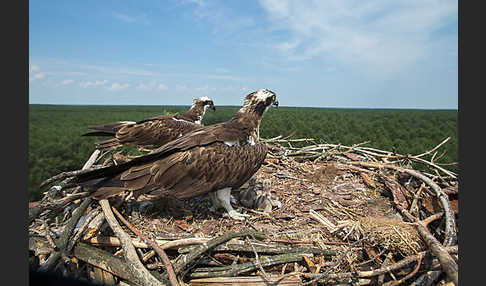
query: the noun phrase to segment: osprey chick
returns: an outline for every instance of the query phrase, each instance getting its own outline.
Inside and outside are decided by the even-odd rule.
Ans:
[[[97,149],[104,150],[114,149],[124,145],[134,145],[139,147],[153,149],[161,146],[189,132],[201,127],[201,121],[207,109],[209,108],[215,111],[214,102],[209,98],[206,96],[194,99],[193,103],[190,109],[183,114],[173,115],[165,115],[157,116],[136,122],[130,121],[126,121],[96,126],[88,126],[88,128],[96,131],[83,134],[82,136],[114,136],[114,138],[94,143]]]

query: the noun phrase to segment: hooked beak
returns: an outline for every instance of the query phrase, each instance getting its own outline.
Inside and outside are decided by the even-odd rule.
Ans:
[[[210,109],[213,109],[211,110],[216,111],[216,109],[214,105],[210,105]]]
[[[276,107],[278,107],[279,103],[277,100],[275,100],[272,105]]]

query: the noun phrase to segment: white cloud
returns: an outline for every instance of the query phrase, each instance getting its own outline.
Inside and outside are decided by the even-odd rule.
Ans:
[[[41,79],[45,77],[46,75],[46,73],[38,73],[34,75],[33,78],[36,79]]]
[[[335,61],[365,73],[385,74],[403,71],[433,52],[427,47],[430,42],[436,40],[434,32],[445,25],[457,20],[457,1],[415,0],[397,1],[381,0],[359,1],[321,1],[259,0],[262,6],[268,14],[271,21],[277,29],[290,33],[285,41],[275,42],[275,48],[284,58],[292,60],[305,60],[320,58],[326,62]]]
[[[108,80],[104,79],[106,80],[100,81],[95,81],[94,85],[97,86],[103,86],[107,84],[108,82]]]
[[[135,18],[128,15],[117,12],[112,12],[112,16],[118,19],[128,23],[132,23],[136,21],[136,19]]]
[[[157,88],[160,90],[166,90],[169,88],[167,86],[161,83],[160,83]]]
[[[131,85],[124,83],[126,84],[121,84],[117,82],[114,83],[110,85],[112,86],[108,86],[107,89],[111,91],[119,91],[124,89],[130,86]]]
[[[64,80],[59,84],[64,85],[69,85],[75,82],[73,81],[75,80],[69,79],[65,79],[67,80]]]
[[[168,88],[165,84],[161,83],[156,82],[158,81],[153,80],[146,83],[139,83],[136,88],[142,90],[156,90],[154,89],[161,90],[167,90]]]
[[[39,66],[35,65],[31,65],[30,72],[38,71],[40,69]]]
[[[189,4],[196,4],[197,6],[201,6],[201,7],[206,5],[206,2],[203,0],[181,0],[182,3]]]
[[[151,24],[150,23],[150,22],[147,16],[148,15],[142,14],[135,16],[129,15],[122,13],[114,11],[113,10],[112,15],[113,17],[124,22],[129,23],[139,23],[147,25]]]
[[[185,85],[183,84],[176,84],[175,89],[175,90],[179,92],[182,91],[186,91],[190,89]]]
[[[89,81],[87,82],[82,82],[78,85],[80,85],[80,87],[85,88],[87,88],[94,85],[94,83]]]
[[[94,81],[81,82],[80,85],[79,83],[80,87],[85,88],[97,86],[105,86],[108,82],[108,80],[104,80],[100,81],[101,80],[95,80],[97,81],[92,82]]]
[[[215,67],[215,72],[220,73],[229,73],[230,71],[230,70],[225,68],[217,67],[216,69]]]
[[[181,3],[193,6],[193,16],[196,21],[205,21],[212,24],[212,33],[217,34],[219,38],[235,37],[241,29],[246,29],[250,27],[254,27],[258,22],[250,16],[244,15],[240,11],[235,11],[228,7],[225,1],[214,1],[192,0],[182,0]]]
[[[148,83],[141,83],[136,87],[137,89],[146,90],[152,90],[155,86],[155,81],[152,81]]]

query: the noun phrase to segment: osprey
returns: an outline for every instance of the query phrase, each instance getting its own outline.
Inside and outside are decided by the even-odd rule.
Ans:
[[[201,121],[207,109],[209,108],[215,111],[214,102],[209,98],[206,96],[194,99],[193,103],[190,109],[183,114],[173,115],[164,115],[152,117],[138,122],[128,121],[123,121],[115,123],[97,126],[88,126],[88,128],[96,131],[84,134],[81,136],[114,136],[114,138],[94,143],[97,149],[104,150],[114,149],[123,145],[135,145],[143,148],[147,148],[151,149],[159,147],[179,137],[184,134],[194,130],[201,126]]]
[[[91,196],[97,199],[105,199],[116,195],[124,191],[133,191],[134,198],[143,194],[155,199],[173,198],[181,200],[209,193],[216,204],[223,207],[233,219],[244,220],[246,215],[240,213],[233,209],[230,203],[230,191],[239,188],[257,172],[266,157],[267,151],[267,145],[258,142],[259,126],[264,114],[272,105],[278,106],[275,93],[266,89],[261,89],[246,95],[243,107],[228,121],[200,128],[184,135],[160,147],[145,155],[139,156],[123,163],[90,171],[76,176],[75,180],[78,184],[90,186],[94,188]]]

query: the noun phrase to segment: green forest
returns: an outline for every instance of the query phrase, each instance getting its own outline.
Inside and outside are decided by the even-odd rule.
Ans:
[[[369,141],[365,146],[386,150],[394,149],[401,154],[418,154],[433,148],[448,136],[452,138],[441,149],[435,160],[436,163],[446,164],[444,168],[457,172],[458,166],[454,163],[458,161],[458,110],[383,109],[350,109],[294,107],[279,107],[268,110],[261,124],[260,137],[269,138],[281,135],[293,138],[314,138],[319,143],[328,143],[350,145]],[[29,109],[29,154],[28,158],[29,178],[29,201],[39,200],[43,191],[39,189],[39,183],[61,172],[79,170],[94,150],[94,142],[103,139],[99,137],[82,137],[81,134],[88,132],[87,126],[104,124],[119,121],[138,121],[155,115],[184,112],[189,106],[79,106],[57,105],[38,105],[30,104]],[[203,121],[204,126],[228,120],[240,108],[235,106],[216,106],[216,112],[208,111]]]

